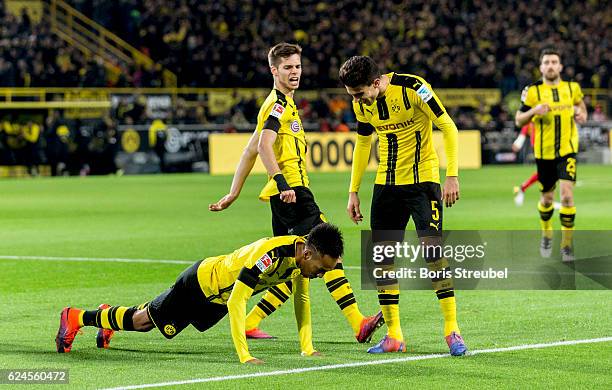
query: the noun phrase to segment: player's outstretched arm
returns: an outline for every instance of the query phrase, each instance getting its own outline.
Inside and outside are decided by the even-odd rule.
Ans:
[[[296,198],[295,191],[291,189],[287,183],[282,173],[277,161],[273,150],[273,146],[277,136],[275,131],[268,129],[263,129],[261,135],[258,146],[258,151],[263,164],[267,171],[268,175],[276,180],[280,195],[281,202],[290,203],[296,203]]]
[[[250,355],[245,333],[246,327],[246,308],[247,302],[254,290],[239,279],[235,283],[227,303],[229,317],[230,321],[231,333],[235,348],[241,363],[259,364],[264,362]]]
[[[256,130],[251,137],[247,145],[242,154],[234,175],[229,193],[224,196],[217,202],[209,205],[209,211],[221,211],[229,207],[238,197],[248,176],[250,173],[256,161],[258,152],[259,133]]]
[[[312,338],[312,330],[311,315],[309,291],[309,280],[300,275],[293,280],[294,300],[294,310],[298,329],[298,333],[301,349],[302,356],[318,356],[321,354],[314,349]]]
[[[444,140],[445,151],[447,162],[446,177],[442,191],[442,199],[446,207],[451,207],[459,198],[458,164],[458,131],[456,125],[450,117],[446,112],[434,120],[435,125],[442,131]]]
[[[357,224],[363,220],[363,216],[360,210],[360,202],[358,194],[363,175],[368,165],[371,148],[371,139],[373,130],[369,124],[359,123],[359,126],[365,134],[369,133],[369,135],[364,135],[358,133],[356,145],[354,150],[351,174],[351,181],[349,191],[349,198],[347,208],[347,212],[350,219]],[[368,131],[362,129],[367,127]]]

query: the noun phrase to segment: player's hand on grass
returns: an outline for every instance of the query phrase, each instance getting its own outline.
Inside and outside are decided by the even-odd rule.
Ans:
[[[538,104],[534,109],[534,111],[533,111],[535,115],[540,115],[540,116],[544,115],[550,111],[550,106],[547,104]]]
[[[315,351],[310,352],[310,353],[302,351],[301,356],[306,357],[315,356],[313,357],[318,357],[322,356],[322,352],[321,354],[320,352],[315,350]]]
[[[259,365],[264,364],[264,361],[256,358],[252,358],[252,359],[245,361],[245,364]]]
[[[294,190],[285,190],[287,191],[282,191],[280,194],[280,200],[286,203],[296,203],[296,195]]]
[[[357,192],[349,192],[349,198],[347,207],[347,211],[350,219],[356,224],[357,224],[363,220],[363,216],[360,210],[360,201]]]
[[[458,178],[454,176],[450,176],[446,178],[442,192],[442,199],[446,207],[451,207],[459,198],[459,185]]]
[[[224,195],[219,201],[213,204],[209,204],[209,211],[221,211],[229,207],[237,198],[237,196],[235,195],[229,194]]]

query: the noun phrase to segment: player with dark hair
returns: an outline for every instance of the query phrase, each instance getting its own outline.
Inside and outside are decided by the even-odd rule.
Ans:
[[[260,109],[257,119],[257,126],[244,151],[234,175],[230,191],[216,203],[209,206],[210,211],[221,211],[228,208],[237,198],[259,154],[270,178],[259,195],[260,200],[269,201],[272,214],[272,229],[275,236],[291,234],[305,235],[315,226],[326,221],[317,204],[309,187],[309,179],[306,169],[306,157],[307,147],[305,134],[293,96],[299,85],[302,70],[301,63],[301,47],[294,44],[280,43],[270,49],[268,56],[270,69],[274,79],[274,87]],[[368,342],[375,330],[383,324],[384,320],[381,313],[367,317],[360,312],[351,285],[345,275],[341,260],[334,270],[324,275],[326,286],[350,325],[358,342]],[[273,338],[258,328],[260,322],[288,300],[291,293],[291,283],[271,288],[249,314],[247,320],[247,337],[252,338]]]
[[[344,250],[342,234],[337,227],[324,222],[312,229],[307,237],[291,235],[260,239],[229,254],[207,258],[197,262],[179,275],[174,285],[150,302],[135,307],[101,305],[98,310],[82,310],[66,306],[61,313],[60,325],[56,338],[57,351],[61,353],[70,352],[75,337],[83,326],[92,326],[100,328],[98,335],[98,347],[107,348],[115,330],[147,332],[157,327],[165,338],[172,339],[190,324],[202,332],[213,326],[229,313],[232,338],[241,363],[263,363],[249,353],[245,332],[247,301],[252,295],[291,280],[295,295],[294,304],[302,356],[318,355],[313,346],[309,294],[309,279],[321,277],[334,269]]]
[[[355,56],[347,60],[340,69],[339,76],[347,91],[353,98],[353,106],[357,119],[357,141],[354,152],[347,210],[351,219],[356,223],[363,221],[358,194],[363,174],[368,164],[373,132],[378,133],[380,162],[376,176],[372,200],[370,221],[374,243],[385,241],[402,241],[409,218],[413,217],[419,239],[426,245],[437,245],[441,242],[442,224],[442,199],[449,208],[459,199],[457,128],[428,83],[421,77],[409,74],[388,73],[382,75],[375,61],[365,56]],[[399,306],[399,284],[396,278],[376,279],[379,301],[389,332],[379,344],[369,349],[368,353],[405,352],[406,348],[400,323]],[[444,318],[444,335],[452,355],[464,355],[467,349],[459,331],[456,316],[456,304],[452,278],[439,278],[432,281]],[[443,132],[448,163],[443,192],[440,187],[439,164],[432,140],[432,122]],[[430,269],[434,271],[448,271],[448,261],[440,257],[438,251],[425,258]],[[392,266],[394,258],[386,258],[386,266]]]
[[[522,126],[529,122],[535,123],[534,142],[534,152],[542,194],[538,206],[542,235],[540,246],[541,257],[551,257],[553,232],[551,219],[554,211],[554,192],[557,182],[560,182],[561,203],[560,214],[562,229],[561,252],[563,261],[574,261],[573,242],[573,234],[576,211],[573,194],[573,189],[576,179],[576,172],[578,145],[578,131],[576,125],[586,122],[587,110],[579,83],[561,80],[562,63],[560,53],[553,49],[544,49],[540,56],[540,71],[543,78],[524,88],[522,95],[522,107],[516,112],[515,121],[517,126]]]

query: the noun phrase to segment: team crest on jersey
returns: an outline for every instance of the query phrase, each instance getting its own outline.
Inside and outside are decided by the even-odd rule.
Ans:
[[[401,106],[399,105],[397,100],[392,100],[391,103],[391,109],[393,113],[399,113],[401,109]]]
[[[432,92],[427,86],[423,84],[417,91],[418,96],[426,103],[427,102],[433,97],[433,93]]]
[[[290,126],[292,131],[296,133],[300,131],[301,129],[299,122],[296,120],[292,121],[292,122]]]
[[[255,264],[259,269],[262,273],[263,272],[269,268],[272,264],[272,259],[266,252]]]
[[[285,110],[285,107],[278,103],[275,103],[270,114],[270,115],[280,119],[283,114]]]

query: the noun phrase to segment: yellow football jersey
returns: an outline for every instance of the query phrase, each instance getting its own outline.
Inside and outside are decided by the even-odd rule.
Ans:
[[[358,135],[368,136],[375,131],[378,135],[380,161],[377,172],[375,183],[386,185],[402,185],[423,182],[440,182],[439,171],[439,161],[433,145],[432,136],[432,123],[453,122],[445,113],[445,109],[431,87],[423,78],[409,74],[398,74],[393,72],[386,75],[390,81],[383,96],[379,97],[372,105],[367,106],[357,101],[352,101],[358,124]],[[457,167],[455,161],[450,161],[447,176],[457,176]]]
[[[276,160],[287,182],[291,187],[300,186],[308,187],[309,181],[306,169],[306,159],[307,145],[304,131],[297,107],[292,97],[284,95],[278,89],[273,89],[262,105],[258,114],[256,131],[260,133],[264,128],[277,132],[277,137],[273,147]],[[279,193],[276,182],[270,177],[259,196],[261,200],[267,200],[272,196]]]
[[[521,111],[525,112],[539,104],[548,104],[551,110],[543,116],[535,115],[532,119],[535,125],[534,138],[534,153],[536,158],[550,160],[578,152],[578,133],[574,118],[575,111],[574,106],[582,100],[583,94],[578,83],[563,81],[554,86],[548,85],[540,80],[524,88],[521,99],[522,103]]]
[[[295,257],[296,243],[305,241],[301,236],[279,236],[271,238],[264,238],[236,250],[230,254],[207,258],[200,265],[197,272],[199,284],[205,296],[213,303],[226,304],[236,281],[240,280],[245,284],[253,289],[255,293],[289,280],[291,280],[300,274],[300,269],[296,266]]]

